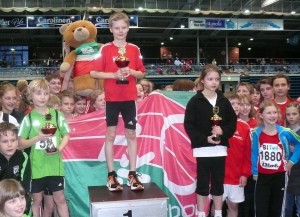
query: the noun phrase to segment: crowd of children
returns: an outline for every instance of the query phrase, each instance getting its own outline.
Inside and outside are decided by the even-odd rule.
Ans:
[[[212,124],[213,115],[216,104],[220,98],[217,94],[218,80],[213,76],[219,70],[211,65],[205,65],[199,80],[204,86],[187,104],[184,123],[185,129],[190,138],[194,156],[197,160],[197,173],[198,180],[196,189],[198,208],[198,216],[205,217],[208,213],[203,204],[208,202],[204,198],[210,193],[213,199],[212,216],[245,217],[291,217],[300,215],[299,193],[300,179],[299,161],[300,157],[300,107],[299,102],[290,98],[288,94],[290,83],[288,76],[281,74],[263,78],[256,84],[240,83],[236,89],[236,93],[225,93],[237,117],[236,127],[233,135],[224,133],[227,129],[226,120],[232,115],[228,107],[226,113],[222,112],[222,107],[218,106],[221,119],[219,126],[221,130],[217,133],[221,135],[221,142],[212,141],[210,137],[216,134],[216,126]],[[225,147],[226,155],[225,168],[223,163],[215,163],[214,172],[205,175],[210,179],[210,191],[199,191],[199,182],[203,182],[207,179],[202,174],[207,173],[209,165],[208,161],[212,156],[216,157],[218,152],[212,150],[207,156],[205,149],[215,149]],[[223,214],[221,214],[218,202],[215,198],[215,172],[220,170],[225,173],[223,187],[218,194],[223,195]],[[206,112],[200,110],[205,108],[208,117],[205,121],[202,115]],[[207,89],[215,90],[214,94],[207,95]],[[222,179],[223,174],[220,172],[217,176]],[[202,133],[203,129],[207,129],[206,135]],[[202,99],[202,93],[206,99]],[[203,160],[202,164],[198,163]]]

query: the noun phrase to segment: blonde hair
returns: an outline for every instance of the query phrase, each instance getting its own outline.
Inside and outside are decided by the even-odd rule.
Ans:
[[[51,95],[49,98],[48,103],[47,101],[47,106],[53,108],[55,107],[55,105],[61,106],[61,102],[60,98],[56,95]]]
[[[18,79],[16,86],[18,90],[22,93],[23,92],[27,89],[28,85],[28,81],[26,80],[21,80],[23,79],[19,80]]]
[[[64,90],[60,92],[58,96],[59,96],[60,100],[61,102],[65,96],[66,97],[74,99],[74,103],[75,102],[74,93],[68,90]]]
[[[0,86],[0,98],[2,98],[5,93],[9,91],[13,91],[12,90],[16,92],[16,96],[17,94],[17,89],[14,85],[10,83],[5,83],[7,84],[4,84]]]
[[[279,109],[277,105],[277,104],[270,100],[265,100],[261,102],[259,106],[259,112],[261,115],[264,111],[266,107],[274,106],[276,108],[278,115],[278,120],[280,120],[281,116],[280,110]],[[261,117],[259,115],[258,120],[259,123],[258,124],[262,125],[263,123],[263,121]]]
[[[17,181],[13,179],[4,179],[4,180],[0,182],[0,212],[3,216],[4,214],[4,206],[7,201],[25,195],[25,191],[21,184]]]
[[[253,102],[251,96],[245,95],[241,95],[240,98],[240,102],[243,103],[247,102],[251,105],[250,112],[248,116],[250,117],[248,118],[252,118],[256,117],[256,113]]]
[[[90,95],[91,105],[95,105],[94,104],[98,96],[104,93],[104,91],[102,90],[97,90],[93,91]]]
[[[128,26],[130,25],[130,21],[128,15],[124,14],[126,13],[121,12],[117,12],[113,14],[112,14],[109,19],[109,27],[111,28],[113,24],[114,21],[124,20],[124,21],[127,25]]]
[[[28,86],[27,91],[29,95],[36,91],[41,89],[42,90],[48,91],[50,92],[49,82],[46,79],[42,78],[37,78],[39,79],[35,79],[30,82]]]

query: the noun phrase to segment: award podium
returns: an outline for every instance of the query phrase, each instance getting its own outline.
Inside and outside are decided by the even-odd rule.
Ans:
[[[154,183],[145,183],[144,185],[145,189],[140,191],[133,191],[127,186],[123,186],[123,191],[113,192],[109,191],[106,186],[89,186],[88,189],[90,201],[90,217],[121,217],[125,216],[130,217],[167,217],[167,204],[168,196]]]

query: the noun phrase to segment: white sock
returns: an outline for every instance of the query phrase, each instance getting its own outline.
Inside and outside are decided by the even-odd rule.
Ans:
[[[206,217],[206,213],[201,211],[198,211],[198,217]]]
[[[214,217],[222,217],[222,210],[215,210],[215,212]]]

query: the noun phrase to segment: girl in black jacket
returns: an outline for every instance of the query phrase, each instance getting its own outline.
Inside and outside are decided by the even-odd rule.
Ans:
[[[224,97],[222,93],[218,90],[221,78],[221,71],[214,65],[209,64],[204,67],[200,76],[200,81],[203,85],[203,90],[198,92],[188,103],[186,109],[184,123],[185,130],[190,138],[193,150],[193,154],[197,159],[197,184],[196,191],[197,195],[198,217],[205,217],[205,208],[209,192],[213,197],[215,212],[215,217],[222,217],[222,205],[223,185],[225,169],[225,159],[227,155],[228,139],[233,136],[236,129],[236,123],[237,117],[228,99]],[[211,120],[214,115],[220,116],[221,120],[218,124],[213,124]],[[209,189],[209,185],[211,184],[210,192]]]

